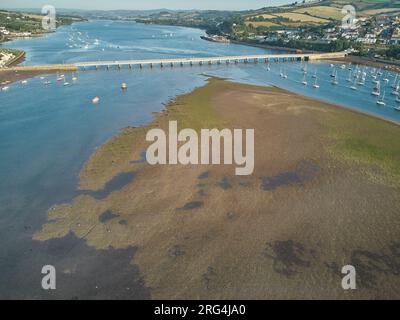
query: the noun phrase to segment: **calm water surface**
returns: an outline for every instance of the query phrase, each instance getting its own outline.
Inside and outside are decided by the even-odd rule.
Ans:
[[[45,86],[41,77],[31,78],[25,86],[19,83],[11,84],[9,92],[0,92],[0,297],[47,298],[48,294],[40,291],[40,267],[46,264],[66,263],[61,253],[72,252],[76,259],[83,255],[94,258],[86,266],[97,280],[104,270],[92,266],[120,255],[120,253],[94,253],[83,244],[74,239],[62,244],[39,244],[31,241],[32,234],[43,224],[48,209],[55,204],[70,200],[76,193],[79,171],[94,150],[122,128],[128,126],[139,126],[152,120],[152,113],[163,109],[165,103],[177,95],[186,93],[203,84],[206,80],[203,73],[226,77],[235,81],[263,85],[277,85],[292,91],[338,104],[400,122],[400,113],[392,109],[396,104],[390,85],[386,85],[386,107],[377,107],[375,97],[371,96],[373,84],[368,75],[365,86],[359,86],[357,91],[350,90],[347,80],[350,70],[337,67],[339,86],[331,85],[332,67],[326,62],[308,63],[307,88],[302,85],[303,75],[301,63],[272,64],[269,72],[265,64],[180,67],[159,69],[91,71],[77,73],[78,81],[72,83],[70,74],[65,75],[71,86],[64,86],[56,81],[56,75],[46,76],[52,84]],[[27,52],[26,65],[49,63],[67,63],[80,61],[109,60],[261,54],[269,51],[263,49],[233,44],[229,45],[208,42],[200,39],[201,30],[186,28],[137,24],[129,22],[93,21],[59,28],[57,32],[41,38],[17,40],[6,44],[7,47],[21,48]],[[126,296],[114,287],[116,280],[101,295],[96,291],[81,292],[83,296],[91,297]],[[72,282],[69,288],[50,297],[71,298],[81,284]],[[319,89],[312,88],[314,71],[317,70]],[[99,105],[93,106],[90,99],[98,95],[102,99]],[[125,93],[121,93],[120,86],[123,81],[130,87]],[[391,85],[395,79],[393,74],[384,74],[389,80]],[[128,297],[145,298],[147,292],[138,290],[142,295]],[[280,72],[288,73],[287,80],[280,77]],[[130,264],[122,258],[120,263]],[[133,270],[126,270],[127,275]]]

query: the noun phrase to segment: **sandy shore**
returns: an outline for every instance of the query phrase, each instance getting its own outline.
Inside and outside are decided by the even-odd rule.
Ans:
[[[4,84],[4,85],[13,83],[19,81],[32,78],[33,77],[52,73],[56,73],[55,71],[53,72],[45,71],[47,72],[41,71],[17,71],[19,72],[4,70],[0,70],[0,84]]]
[[[82,193],[70,203],[53,207],[48,214],[49,221],[33,238],[40,241],[65,237],[71,232],[94,249],[121,249],[134,247],[138,250],[131,263],[139,267],[140,275],[153,298],[174,299],[273,299],[304,298],[319,299],[400,298],[400,216],[400,128],[390,123],[277,89],[231,83],[218,79],[211,79],[207,85],[177,99],[170,104],[165,112],[155,115],[154,122],[145,127],[125,129],[97,150],[81,171],[80,186]],[[150,128],[167,128],[169,120],[177,120],[180,128],[255,128],[255,170],[253,175],[245,177],[234,176],[234,166],[149,166],[141,157],[147,146],[145,135]],[[357,291],[345,292],[341,287],[341,268],[349,263],[357,268]]]

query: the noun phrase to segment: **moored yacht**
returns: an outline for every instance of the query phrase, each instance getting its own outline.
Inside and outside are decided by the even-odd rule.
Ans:
[[[315,78],[315,82],[313,86],[313,88],[316,88],[317,89],[321,87],[317,84],[317,80],[319,79]]]
[[[303,85],[307,86],[308,84],[306,80],[306,75],[304,74],[302,82]]]
[[[385,106],[386,105],[384,101],[385,97],[385,92],[384,92],[381,98],[377,100],[377,101],[376,103],[381,106]]]
[[[371,94],[375,96],[380,96],[380,82],[378,81],[375,87],[374,88],[374,89]]]

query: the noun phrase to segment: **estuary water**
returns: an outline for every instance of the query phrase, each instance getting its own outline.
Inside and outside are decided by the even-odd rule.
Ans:
[[[99,70],[80,71],[76,75],[78,81],[72,81],[72,74],[65,74],[68,86],[56,81],[56,75],[31,78],[26,84],[18,83],[11,85],[8,91],[0,91],[0,298],[33,298],[126,297],[126,289],[117,285],[125,273],[130,274],[137,272],[120,251],[96,252],[70,236],[65,242],[55,241],[42,244],[31,241],[32,235],[45,221],[47,210],[57,204],[69,201],[77,192],[78,174],[84,163],[98,146],[127,126],[139,126],[152,121],[152,112],[161,111],[169,100],[180,94],[186,93],[205,83],[207,74],[225,77],[236,81],[261,85],[275,85],[305,95],[338,104],[385,118],[400,123],[400,112],[393,110],[396,104],[391,85],[396,79],[394,74],[382,72],[382,92],[386,90],[386,107],[378,107],[371,93],[374,85],[371,80],[371,69],[361,67],[356,70],[369,74],[364,85],[357,85],[357,90],[349,89],[357,80],[346,81],[350,74],[355,72],[356,66],[342,68],[338,65],[333,67],[327,62],[306,63],[308,73],[304,76],[301,63],[271,64],[269,71],[265,63],[252,64],[203,66],[143,69]],[[70,63],[80,61],[220,56],[229,55],[262,54],[270,51],[264,49],[242,45],[212,43],[200,39],[204,31],[189,28],[138,24],[131,22],[103,21],[92,21],[61,27],[54,33],[40,38],[15,40],[2,46],[24,49],[27,53],[26,65],[56,63]],[[77,281],[55,293],[43,292],[40,287],[40,268],[47,264],[55,265],[61,261],[72,269],[79,263],[85,275],[84,282]],[[121,277],[103,285],[104,292],[98,288],[105,271],[101,265],[118,257],[121,265],[112,264]],[[147,298],[146,290],[141,287],[140,279],[133,278],[131,286],[139,288],[128,298]],[[338,85],[331,85],[333,70],[337,70]],[[100,97],[100,103],[94,107],[90,101],[96,96]],[[128,83],[128,91],[122,92],[120,88],[122,82]],[[305,77],[309,86],[301,85]],[[316,80],[320,89],[312,88]],[[135,248],[130,248],[130,257],[134,254]],[[286,74],[287,78],[281,77],[280,73]],[[47,86],[44,81],[51,81]],[[383,78],[389,81],[386,85]]]

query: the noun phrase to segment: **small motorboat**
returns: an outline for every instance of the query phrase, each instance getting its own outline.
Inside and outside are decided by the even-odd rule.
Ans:
[[[8,91],[9,89],[9,87],[7,86],[3,87],[0,89],[3,91]]]
[[[100,102],[100,98],[98,97],[96,97],[92,99],[92,103],[94,104],[98,104]]]
[[[22,80],[21,83],[22,84],[24,85],[28,83],[28,81],[26,80]]]
[[[121,88],[122,90],[126,90],[128,88],[126,83],[124,83],[126,82],[122,83]]]
[[[394,110],[399,111],[400,111],[400,107],[394,107]]]

